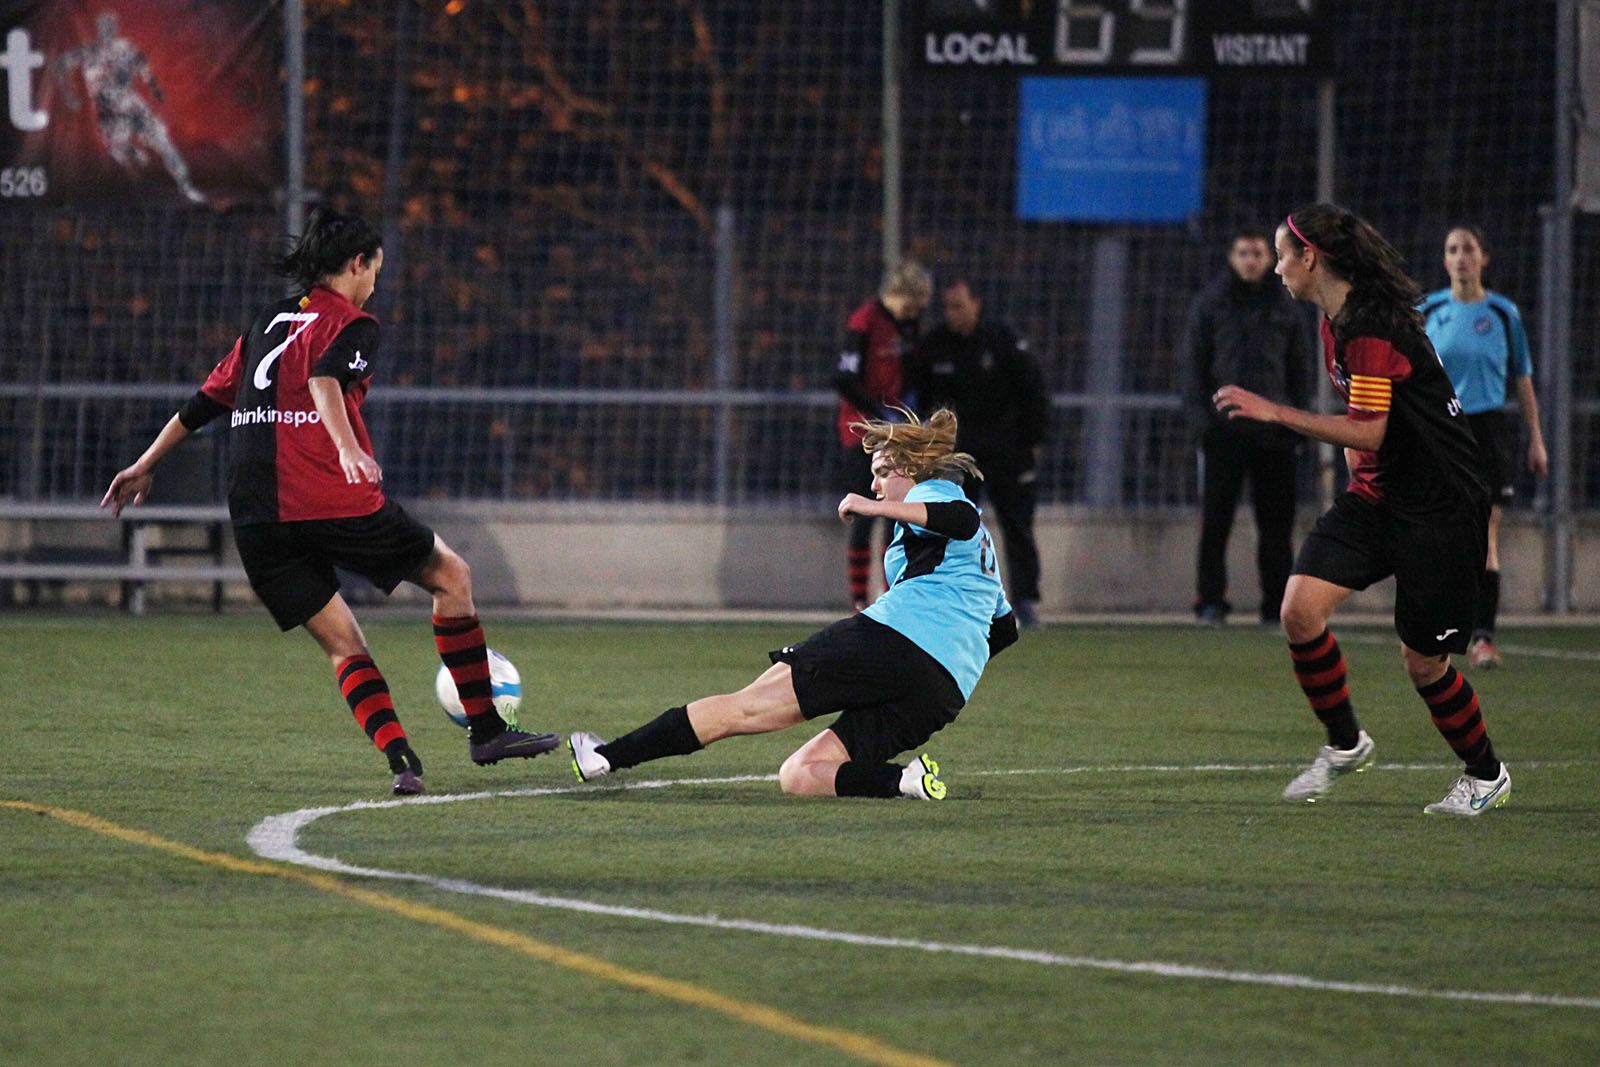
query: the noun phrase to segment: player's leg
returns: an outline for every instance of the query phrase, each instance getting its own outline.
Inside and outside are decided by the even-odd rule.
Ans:
[[[1501,575],[1497,541],[1504,509],[1497,503],[1490,510],[1488,522],[1484,571],[1480,576],[1472,644],[1469,649],[1469,662],[1472,667],[1483,669],[1493,669],[1501,665],[1501,657],[1494,643],[1501,587]]]
[[[1501,588],[1501,576],[1498,541],[1504,505],[1513,498],[1515,473],[1517,469],[1515,436],[1502,411],[1493,410],[1467,416],[1477,444],[1478,470],[1490,487],[1492,508],[1489,518],[1484,566],[1478,577],[1478,591],[1468,663],[1474,668],[1492,669],[1501,665],[1501,657],[1494,643]]]
[[[1005,546],[1007,586],[1020,623],[1025,629],[1038,626],[1036,606],[1040,598],[1040,560],[1033,528],[1036,506],[1036,486],[1032,480],[1033,472],[1022,472],[997,463],[986,487],[993,501]]]
[[[1263,624],[1279,622],[1283,597],[1293,562],[1292,540],[1295,509],[1296,454],[1293,448],[1258,447],[1251,450],[1249,474],[1252,507],[1257,529],[1257,548],[1256,559],[1261,591],[1260,619]]]
[[[1450,664],[1450,654],[1465,650],[1475,607],[1474,577],[1482,571],[1487,512],[1466,508],[1458,519],[1431,527],[1409,528],[1396,553],[1396,596],[1395,623],[1402,642],[1402,655],[1409,678],[1427,707],[1434,726],[1464,765],[1464,771],[1441,801],[1426,808],[1427,812],[1473,816],[1503,803],[1509,793],[1510,777],[1497,755],[1485,726],[1478,698],[1470,682]]]
[[[309,523],[265,523],[235,528],[235,545],[253,590],[284,632],[303,625],[331,662],[339,687],[358,725],[388,760],[398,794],[422,792],[421,764],[410,747],[393,705],[387,683],[371,657],[359,625],[341,595],[334,567],[322,554]]]
[[[1347,683],[1347,666],[1342,650],[1327,625],[1334,611],[1354,592],[1387,575],[1389,568],[1383,547],[1384,525],[1375,509],[1346,494],[1320,520],[1302,547],[1286,589],[1279,619],[1288,643],[1295,676],[1309,705],[1327,734],[1327,743],[1320,748],[1312,764],[1284,789],[1284,799],[1312,802],[1324,795],[1341,775],[1365,770],[1374,758],[1375,746],[1355,717]]]
[[[945,799],[946,791],[938,763],[925,753],[902,765],[891,760],[900,751],[919,748],[959,710],[959,690],[951,697],[947,694],[934,694],[931,705],[920,705],[909,711],[896,705],[847,710],[829,727],[809,740],[786,759],[779,771],[780,788],[788,795],[884,798],[904,796],[927,800]]]
[[[1245,470],[1242,450],[1233,438],[1230,427],[1211,427],[1202,438],[1199,453],[1202,512],[1197,562],[1196,600],[1194,606],[1197,621],[1204,625],[1217,625],[1224,621],[1230,608],[1225,598],[1227,581],[1226,548],[1242,488]]]
[[[780,788],[787,794],[799,796],[837,796],[836,781],[840,766],[850,762],[850,755],[836,734],[830,729],[824,729],[791,754],[779,768]]]
[[[421,761],[411,748],[395,709],[386,680],[372,658],[358,623],[342,596],[336,592],[321,610],[305,621],[304,627],[331,661],[342,694],[358,725],[385,756],[395,777],[393,787],[395,794],[406,795],[424,792]]]
[[[433,627],[437,652],[451,675],[468,721],[470,757],[481,765],[513,757],[530,758],[558,747],[561,740],[554,734],[509,729],[494,707],[486,638],[474,605],[470,565],[435,534],[431,534],[433,547],[423,564],[412,573],[411,580],[433,596]]]
[[[737,692],[698,699],[686,705],[672,708],[609,744],[586,732],[574,733],[568,738],[576,772],[583,781],[660,758],[690,754],[726,737],[773,732],[804,722],[793,686],[789,663],[776,663],[755,680]]]
[[[169,174],[190,202],[203,203],[205,198],[192,183],[186,163],[172,142],[164,123],[151,115],[142,133],[143,140],[152,147],[161,159]]]

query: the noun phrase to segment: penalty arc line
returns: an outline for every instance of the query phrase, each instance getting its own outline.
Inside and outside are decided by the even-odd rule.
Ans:
[[[269,876],[304,885],[411,920],[433,926],[596,978],[694,1007],[713,1011],[761,1029],[838,1051],[865,1062],[890,1067],[949,1067],[943,1061],[890,1046],[868,1035],[838,1028],[813,1024],[763,1004],[718,993],[711,988],[640,971],[509,930],[472,920],[449,911],[366,888],[325,874],[209,851],[80,811],[19,800],[0,800],[0,808],[42,815],[114,839],[161,851],[210,867],[237,873]]]
[[[301,850],[297,841],[300,830],[321,818],[337,813],[503,798],[521,798],[776,781],[775,775],[745,775],[716,778],[661,779],[610,786],[555,787],[427,796],[305,809],[265,818],[250,831],[247,840],[252,850],[265,858],[344,875],[424,884],[439,890],[573,912],[869,947],[1006,960],[1044,965],[1171,978],[1402,998],[1600,1010],[1600,997],[1513,992],[1430,989],[1399,984],[1334,980],[1289,973],[1253,972],[1166,962],[1090,957],[1003,946],[943,942],[862,934],[803,925],[680,913],[556,896],[419,873],[360,866]]]

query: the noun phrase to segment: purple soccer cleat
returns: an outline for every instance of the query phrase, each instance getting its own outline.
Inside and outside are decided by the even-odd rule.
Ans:
[[[506,729],[488,740],[480,743],[470,743],[469,751],[472,761],[479,766],[490,765],[509,758],[532,758],[555,749],[561,742],[555,734],[549,733],[532,734],[517,730]]]
[[[407,769],[396,774],[394,778],[393,793],[398,796],[410,796],[424,793],[425,789],[420,772]]]

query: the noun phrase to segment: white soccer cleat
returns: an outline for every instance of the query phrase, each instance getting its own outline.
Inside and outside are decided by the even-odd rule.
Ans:
[[[569,735],[568,748],[571,755],[573,770],[580,781],[589,781],[604,776],[610,772],[611,766],[608,760],[597,751],[598,747],[606,743],[600,738],[587,732],[575,732]]]
[[[939,764],[927,754],[922,754],[903,769],[900,781],[900,791],[902,795],[923,800],[941,800],[946,797],[947,787],[940,777]]]
[[[1500,806],[1508,799],[1511,789],[1511,782],[1507,767],[1502,762],[1499,776],[1493,780],[1483,780],[1464,774],[1458,778],[1441,801],[1428,805],[1423,809],[1427,813],[1473,817]]]
[[[1492,641],[1485,636],[1474,639],[1469,649],[1468,660],[1470,666],[1475,669],[1490,670],[1498,668],[1501,664],[1501,656]]]
[[[1374,759],[1375,743],[1365,731],[1360,731],[1354,748],[1345,750],[1323,745],[1311,766],[1290,782],[1283,792],[1284,800],[1312,803],[1326,794],[1337,778],[1348,773],[1364,772]]]

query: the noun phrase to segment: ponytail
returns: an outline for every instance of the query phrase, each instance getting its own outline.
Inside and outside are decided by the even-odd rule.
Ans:
[[[291,279],[304,289],[309,289],[328,276],[336,274],[355,256],[373,257],[381,248],[381,235],[368,223],[358,215],[341,213],[319,205],[308,218],[304,232],[293,242],[287,253],[271,262],[274,272]]]

